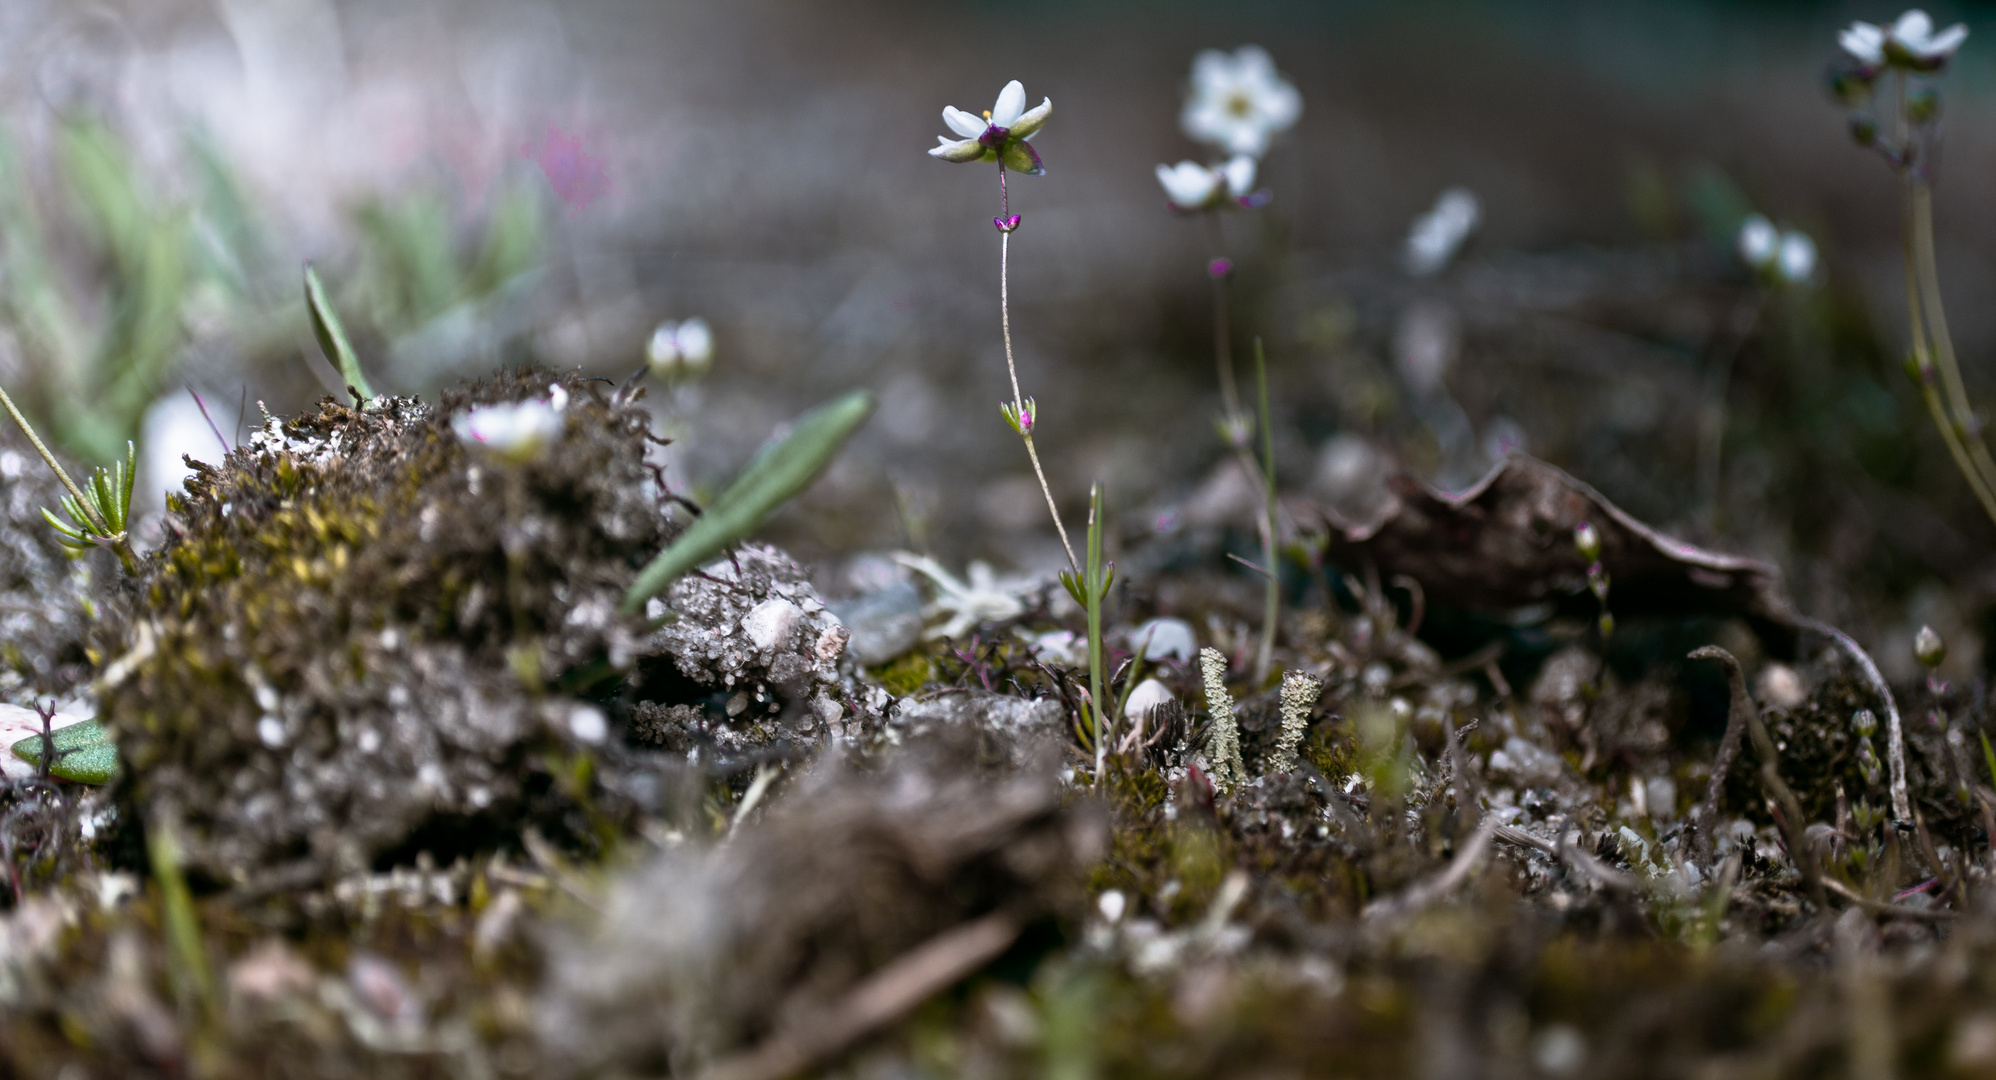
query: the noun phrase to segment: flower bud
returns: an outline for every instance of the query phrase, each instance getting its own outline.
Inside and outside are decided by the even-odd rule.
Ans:
[[[1022,222],[1022,215],[1015,214],[1008,217],[994,216],[993,220],[994,226],[999,232],[1008,234],[1016,230]]]
[[[1921,664],[1931,670],[1938,667],[1945,657],[1946,653],[1945,643],[1940,636],[1931,626],[1923,625],[1916,635],[1914,646],[1915,655]]]
[[[1574,529],[1574,543],[1581,556],[1591,563],[1600,561],[1601,556],[1601,546],[1598,533],[1591,524],[1584,522]]]
[[[1858,709],[1853,716],[1853,727],[1861,737],[1868,738],[1877,731],[1877,722],[1875,714],[1870,709]]]
[[[1933,87],[1921,87],[1909,91],[1906,100],[1906,113],[1909,121],[1916,125],[1923,125],[1937,120],[1941,113],[1941,99],[1939,94]]]

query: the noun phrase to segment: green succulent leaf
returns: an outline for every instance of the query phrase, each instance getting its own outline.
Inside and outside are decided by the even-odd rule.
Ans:
[[[308,263],[304,275],[307,306],[314,335],[327,359],[336,367],[344,384],[360,394],[363,400],[372,400],[375,396],[362,370],[342,324],[325,293],[324,287],[315,271]]]
[[[789,432],[765,445],[694,522],[645,567],[622,601],[623,613],[634,613],[678,577],[745,536],[768,515],[811,483],[873,411],[875,397],[867,390],[856,390],[799,416]]]
[[[49,741],[53,743],[55,759],[49,770],[50,774],[60,778],[82,783],[100,785],[115,779],[121,770],[115,743],[110,740],[108,729],[98,720],[88,720],[59,729],[50,734]],[[13,744],[11,752],[16,757],[40,768],[44,750],[42,735],[33,735]]]

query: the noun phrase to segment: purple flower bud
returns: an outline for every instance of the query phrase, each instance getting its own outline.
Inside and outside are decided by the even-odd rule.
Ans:
[[[1034,410],[1035,403],[1028,399],[1019,410],[1019,430],[1022,435],[1030,435],[1033,431],[1035,420]]]
[[[1209,276],[1216,279],[1224,279],[1231,274],[1233,267],[1231,260],[1221,256],[1210,261],[1208,267]]]
[[[1017,229],[1022,221],[1022,215],[1014,214],[1008,218],[994,216],[993,221],[995,228],[1002,233],[1009,233]]]

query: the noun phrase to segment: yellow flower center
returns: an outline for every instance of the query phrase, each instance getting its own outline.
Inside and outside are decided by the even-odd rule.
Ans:
[[[1236,93],[1229,96],[1226,105],[1226,110],[1233,115],[1239,117],[1245,117],[1252,112],[1252,102],[1246,94]]]

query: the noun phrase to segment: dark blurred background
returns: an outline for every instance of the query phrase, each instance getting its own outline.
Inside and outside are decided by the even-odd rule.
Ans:
[[[641,368],[654,324],[700,315],[715,327],[716,362],[705,381],[654,392],[672,480],[697,494],[726,476],[783,419],[849,385],[874,387],[882,408],[851,451],[775,531],[809,558],[906,547],[1037,570],[1057,556],[1022,453],[996,412],[1007,387],[998,324],[993,173],[928,158],[945,104],[981,111],[1009,78],[1056,105],[1038,146],[1048,174],[1013,180],[1012,316],[1022,382],[1042,405],[1040,444],[1058,492],[1076,512],[1091,478],[1107,483],[1130,536],[1158,526],[1250,524],[1252,507],[1222,465],[1205,260],[1222,250],[1236,261],[1231,324],[1243,372],[1251,335],[1266,339],[1284,489],[1333,501],[1383,461],[1458,487],[1514,445],[1561,465],[1641,517],[1694,540],[1779,561],[1806,612],[1849,627],[1904,673],[1912,628],[1930,621],[1949,634],[1960,675],[1978,670],[1996,588],[1995,539],[1898,369],[1904,334],[1898,187],[1886,167],[1852,144],[1824,82],[1839,26],[1899,12],[1858,3],[1729,4],[1619,0],[1528,3],[729,3],[296,0],[66,4],[13,0],[0,8],[0,375],[79,458],[102,461],[138,430],[158,491],[181,454],[218,450],[189,393],[198,392],[228,437],[336,388],[302,321],[299,265],[319,265],[380,389],[414,392],[527,359],[623,379]],[[1996,18],[1947,5],[1972,33],[1948,78],[1938,218],[1942,278],[1973,397],[1996,396]],[[1304,114],[1263,162],[1270,206],[1226,215],[1222,240],[1166,209],[1154,166],[1205,155],[1176,123],[1194,52],[1260,43],[1303,94]],[[1732,246],[1751,211],[1813,236],[1821,256],[1810,286],[1763,291]],[[1443,273],[1414,278],[1400,256],[1411,222],[1457,185],[1481,201],[1481,226]],[[1716,371],[1730,365],[1717,474],[1701,480],[1699,438]]]

